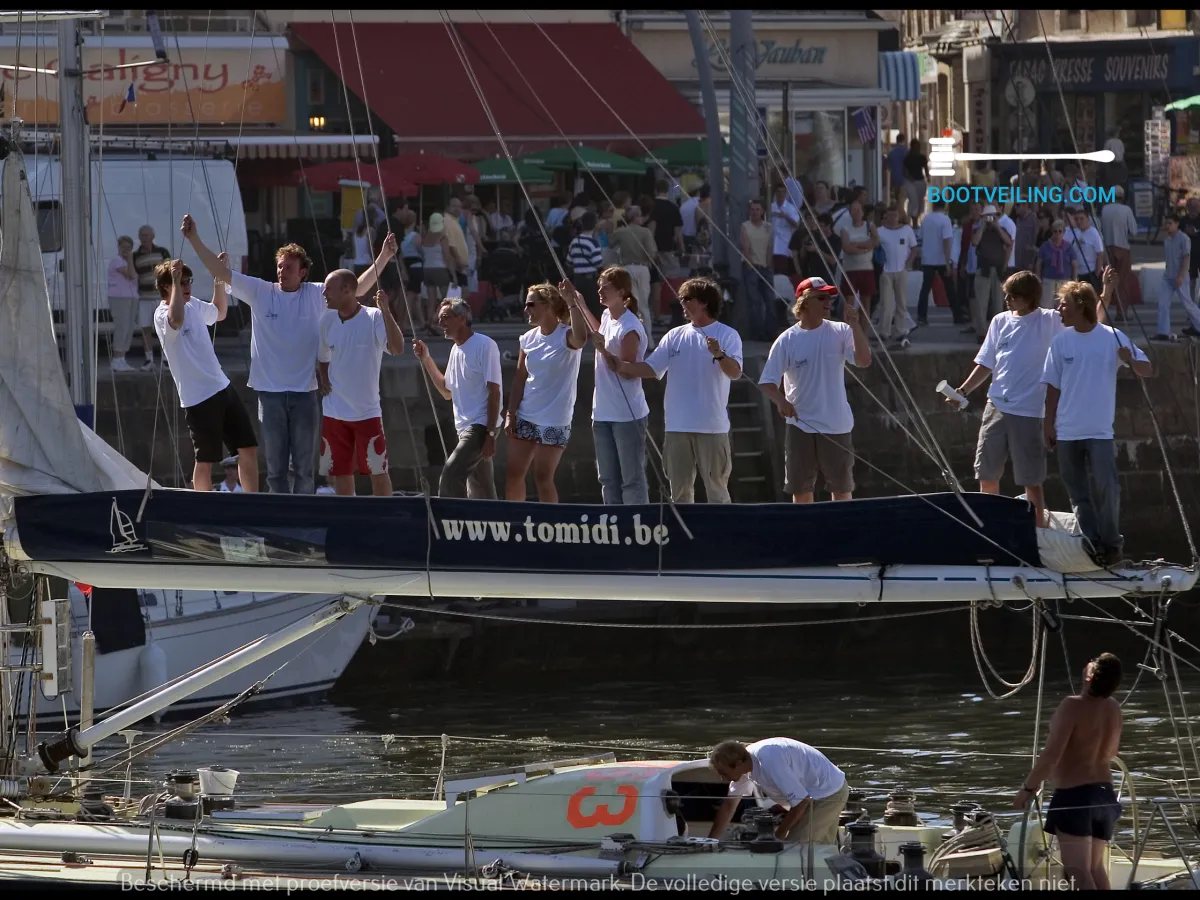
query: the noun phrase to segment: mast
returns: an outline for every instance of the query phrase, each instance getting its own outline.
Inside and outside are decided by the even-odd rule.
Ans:
[[[728,233],[728,222],[725,213],[725,190],[723,172],[722,138],[711,63],[697,10],[686,10],[685,14],[694,51],[706,128],[708,148],[708,180],[711,192],[711,216],[719,231]],[[726,262],[729,255],[724,237],[719,233],[710,235],[714,269]]]
[[[61,129],[61,180],[67,376],[71,395],[78,416],[88,427],[94,427],[95,401],[95,375],[92,351],[94,319],[93,284],[89,277],[88,256],[91,217],[89,139],[83,91],[82,39],[76,18],[65,18],[58,23],[60,125]]]

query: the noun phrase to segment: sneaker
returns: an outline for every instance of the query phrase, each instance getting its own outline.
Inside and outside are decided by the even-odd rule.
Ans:
[[[154,369],[154,354],[151,352],[146,352],[145,359],[142,368],[143,371]]]
[[[898,345],[899,349],[908,349],[910,346],[910,339],[906,336],[900,338]]]
[[[920,317],[922,318],[918,318],[917,325],[920,327],[928,327],[928,322],[927,318]]]
[[[1156,342],[1175,342],[1178,340],[1178,336],[1174,334],[1166,334],[1160,333],[1151,337],[1150,340]]]
[[[113,373],[126,373],[134,371],[133,367],[129,365],[129,364],[123,356],[118,358],[112,358],[110,362],[110,368]]]

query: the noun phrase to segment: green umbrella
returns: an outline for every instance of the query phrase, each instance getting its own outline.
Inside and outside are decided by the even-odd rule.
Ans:
[[[518,183],[518,178],[514,176],[514,170],[507,158],[492,158],[472,164],[480,174],[479,184],[501,184]],[[521,182],[529,184],[548,184],[553,182],[554,177],[552,173],[544,169],[518,159],[514,160],[516,173]]]
[[[1165,107],[1166,111],[1187,109],[1191,107],[1200,106],[1200,94],[1172,102]]]
[[[707,139],[693,139],[678,142],[653,150],[642,159],[647,166],[655,165],[655,158],[666,168],[693,168],[707,165],[709,160]],[[729,149],[727,143],[722,141],[723,165],[729,162]]]
[[[645,164],[607,151],[582,146],[577,148],[561,147],[526,154],[517,161],[548,169],[557,170],[569,170],[578,168],[591,172],[621,175],[644,175],[647,168]]]

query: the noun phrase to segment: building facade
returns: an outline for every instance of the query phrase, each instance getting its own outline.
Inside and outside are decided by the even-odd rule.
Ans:
[[[767,124],[767,132],[795,173],[836,186],[866,185],[876,196],[882,187],[881,154],[879,135],[880,109],[889,110],[894,95],[880,81],[881,38],[890,35],[895,43],[896,23],[861,12],[810,12],[787,14],[754,12],[754,34],[758,49],[755,88],[757,108]],[[623,23],[630,38],[643,54],[690,101],[700,108],[701,100],[693,44],[682,13],[627,11]],[[729,15],[713,13],[705,23],[707,53],[713,69],[717,104],[723,132],[729,133],[730,83],[725,63],[729,45]],[[877,132],[864,143],[854,120],[855,111],[866,108]]]

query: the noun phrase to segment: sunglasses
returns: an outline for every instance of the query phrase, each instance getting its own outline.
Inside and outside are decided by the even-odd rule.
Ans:
[[[191,286],[193,282],[193,278],[185,278],[180,281],[181,286]]]

